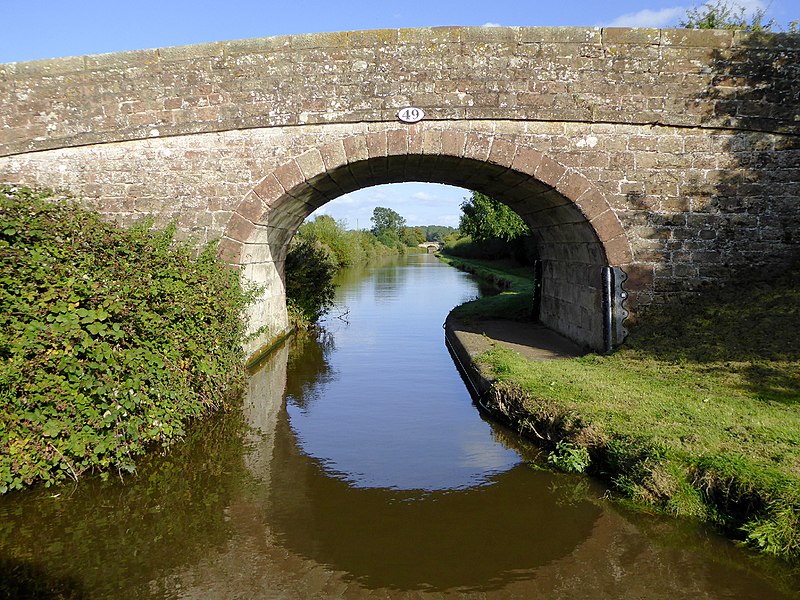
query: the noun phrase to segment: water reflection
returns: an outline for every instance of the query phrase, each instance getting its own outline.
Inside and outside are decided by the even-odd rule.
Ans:
[[[621,511],[601,500],[602,490],[584,478],[538,472],[529,467],[536,453],[506,429],[483,423],[467,399],[463,403],[484,436],[477,446],[459,445],[459,455],[470,461],[488,447],[514,459],[508,464],[482,461],[483,477],[457,487],[401,488],[356,479],[337,453],[327,454],[307,441],[308,425],[331,399],[343,404],[343,395],[328,397],[322,388],[338,383],[353,365],[368,359],[377,346],[360,353],[362,340],[389,338],[359,332],[361,319],[375,320],[375,313],[363,309],[348,325],[340,321],[320,340],[298,337],[279,349],[251,378],[243,406],[193,427],[186,443],[163,455],[156,453],[143,462],[136,477],[34,490],[0,497],[0,598],[149,598],[158,599],[297,598],[435,598],[458,593],[481,598],[730,598],[745,599],[798,598],[800,577],[783,564],[753,557],[707,531],[672,519]],[[445,301],[431,295],[399,296],[398,312],[386,311],[393,346],[409,347],[409,315],[430,327],[424,308]],[[411,395],[448,403],[446,390],[429,394],[431,383],[422,372],[411,383]],[[413,358],[401,350],[393,371],[405,363],[435,365],[434,351],[421,348]],[[352,392],[350,401],[362,409],[381,400],[397,405],[398,398],[365,396]],[[357,435],[339,441],[380,457],[381,450]],[[451,415],[437,422],[440,435],[459,434],[459,417]],[[433,286],[442,292],[447,277],[433,265]],[[422,277],[411,266],[405,277],[419,291]],[[434,349],[447,355],[439,329]],[[400,475],[422,468],[419,459]],[[384,370],[363,379],[384,378]],[[329,429],[343,436],[333,420]]]
[[[515,579],[528,577],[531,569],[567,555],[589,536],[601,511],[584,497],[571,507],[563,504],[548,490],[552,475],[532,472],[524,463],[492,477],[486,485],[453,491],[404,491],[381,488],[357,488],[331,474],[299,448],[286,418],[278,422],[276,456],[287,468],[275,473],[271,483],[274,495],[268,516],[283,545],[304,557],[345,573],[367,587],[409,590],[487,590],[502,587]]]
[[[36,489],[0,498],[0,598],[74,597],[79,598],[149,597],[149,582],[166,571],[196,560],[226,543],[231,533],[231,525],[226,516],[227,508],[249,478],[241,460],[245,447],[242,434],[246,427],[240,411],[216,417],[194,429],[183,446],[177,447],[167,456],[153,455],[141,464],[138,474],[125,480],[114,479],[104,482],[89,477],[76,486],[67,484],[50,489]]]
[[[350,307],[351,315],[347,323],[330,319],[322,336],[322,356],[317,356],[314,346],[304,341],[300,359],[302,387],[291,385],[287,392],[287,408],[290,422],[303,451],[318,459],[328,474],[340,477],[357,487],[435,490],[465,488],[486,483],[490,477],[518,465],[521,456],[493,439],[490,428],[478,416],[442,342],[441,323],[453,303],[476,295],[476,284],[465,275],[424,254],[404,258],[401,264],[380,265],[362,273],[361,279],[340,281],[336,303]],[[391,286],[391,300],[377,298],[384,284]],[[371,281],[375,287],[371,294],[362,294]],[[320,367],[315,379],[310,376],[315,365]],[[335,351],[329,337],[336,338]]]

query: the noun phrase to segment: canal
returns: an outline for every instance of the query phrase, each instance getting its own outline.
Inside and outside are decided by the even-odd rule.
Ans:
[[[799,580],[784,565],[754,556],[697,525],[624,509],[606,499],[606,489],[584,477],[547,472],[536,448],[504,428],[485,420],[476,408],[444,344],[442,322],[451,307],[482,292],[470,277],[424,254],[412,254],[387,263],[341,274],[336,305],[317,333],[292,337],[251,374],[243,405],[194,428],[186,443],[164,455],[149,455],[135,475],[0,496],[0,598],[473,598],[797,598]]]

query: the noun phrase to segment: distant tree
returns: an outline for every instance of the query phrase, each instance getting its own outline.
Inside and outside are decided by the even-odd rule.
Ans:
[[[371,231],[380,242],[388,246],[397,246],[401,244],[400,237],[402,230],[406,224],[405,219],[392,209],[384,207],[375,207],[371,219],[373,226]]]
[[[462,214],[459,225],[460,232],[464,235],[469,235],[475,242],[485,242],[495,239],[500,239],[508,242],[530,234],[529,229],[520,216],[507,206],[483,194],[473,191],[470,198],[461,203]]]
[[[699,7],[694,7],[688,10],[685,17],[678,23],[681,27],[693,29],[717,29],[742,30],[756,32],[770,32],[775,26],[774,20],[765,21],[766,9],[760,8],[756,10],[749,16],[746,8],[737,3],[730,3],[725,0],[716,0],[712,2],[708,2]],[[789,24],[790,31],[796,28],[796,24]]]
[[[419,227],[403,227],[400,234],[400,239],[404,246],[414,247],[425,241],[425,234],[423,229]]]
[[[425,233],[425,241],[443,242],[446,236],[450,235],[458,231],[454,227],[435,225],[429,225],[422,228]]]
[[[340,266],[349,266],[353,261],[350,256],[350,247],[344,222],[339,222],[329,215],[322,214],[317,216],[312,220],[304,222],[299,228],[297,233],[300,238],[321,243],[331,250]]]

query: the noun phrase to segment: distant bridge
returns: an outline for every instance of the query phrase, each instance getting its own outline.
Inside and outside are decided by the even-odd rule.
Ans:
[[[425,242],[418,244],[418,247],[425,248],[429,250],[437,251],[441,250],[444,246],[444,244],[439,242],[434,242]]]
[[[797,255],[800,230],[797,201],[800,196],[800,37],[723,31],[591,28],[455,28],[300,35],[0,65],[0,181],[71,189],[106,216],[127,226],[146,216],[177,223],[181,235],[202,241],[221,237],[220,256],[241,268],[244,277],[266,284],[264,296],[252,312],[252,327],[262,327],[265,340],[286,328],[283,266],[289,240],[307,215],[330,200],[363,187],[402,181],[438,182],[464,187],[496,197],[516,210],[533,230],[542,266],[541,321],[570,338],[594,349],[614,342],[610,322],[623,316],[621,288],[602,276],[614,267],[618,282],[626,273],[627,310],[695,290],[701,283],[723,283],[745,268],[781,268]],[[399,109],[421,107],[425,118],[413,124],[398,120]]]

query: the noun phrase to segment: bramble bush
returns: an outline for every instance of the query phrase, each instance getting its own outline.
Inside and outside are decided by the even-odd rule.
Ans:
[[[214,243],[196,251],[173,240],[174,226],[158,232],[147,222],[127,231],[104,222],[69,199],[52,200],[49,193],[7,186],[0,188],[0,448],[0,493],[37,483],[52,484],[90,472],[133,472],[136,457],[151,448],[168,446],[183,436],[190,420],[220,409],[240,393],[244,379],[242,342],[245,335],[244,310],[255,294],[241,287],[238,273],[217,260]]]

